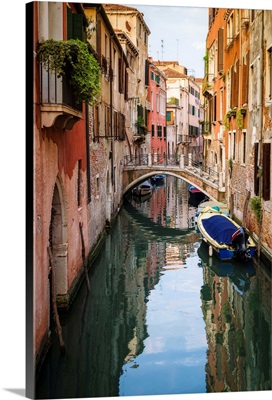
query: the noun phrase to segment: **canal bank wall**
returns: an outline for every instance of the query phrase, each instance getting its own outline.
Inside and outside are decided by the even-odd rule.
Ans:
[[[78,274],[74,280],[67,294],[63,300],[61,296],[57,295],[57,301],[58,309],[61,313],[65,313],[69,312],[70,308],[75,300],[79,292],[85,283],[87,285],[86,275],[83,264]],[[122,208],[123,202],[121,202],[121,205],[117,208],[110,221],[106,220],[104,227],[98,237],[96,241],[89,252],[86,258],[86,262],[88,273],[100,252],[105,242],[106,237],[109,231],[114,225],[115,223],[121,208]],[[39,374],[46,358],[51,347],[52,343],[51,331],[49,329],[42,339],[41,344],[36,354],[35,365],[35,381],[37,381],[39,377]]]

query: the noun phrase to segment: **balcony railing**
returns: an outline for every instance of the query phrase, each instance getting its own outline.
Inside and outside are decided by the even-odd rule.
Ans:
[[[40,72],[40,98],[42,118],[42,125],[46,127],[54,126],[54,127],[66,129],[72,129],[73,125],[82,117],[82,103],[77,103],[72,88],[65,75],[60,77],[55,73],[45,70],[41,65]]]

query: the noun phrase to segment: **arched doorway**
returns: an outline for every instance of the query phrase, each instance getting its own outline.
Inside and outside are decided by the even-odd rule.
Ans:
[[[54,259],[55,285],[56,295],[66,296],[68,291],[68,267],[67,263],[68,257],[67,226],[66,209],[66,205],[63,186],[60,177],[57,177],[54,189],[51,208],[51,218],[49,230],[49,245]]]

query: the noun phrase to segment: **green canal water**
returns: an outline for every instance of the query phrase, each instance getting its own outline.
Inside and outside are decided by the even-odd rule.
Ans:
[[[268,267],[256,262],[249,264],[222,263],[208,255],[207,249],[193,228],[194,207],[189,203],[187,183],[176,178],[166,177],[164,185],[156,188],[150,199],[143,202],[132,201],[124,204],[113,227],[107,235],[105,244],[90,270],[90,291],[83,285],[68,313],[60,315],[66,351],[64,355],[60,353],[56,332],[52,330],[52,346],[41,370],[37,384],[36,398],[73,398],[225,392],[259,391],[271,390],[271,275]]]

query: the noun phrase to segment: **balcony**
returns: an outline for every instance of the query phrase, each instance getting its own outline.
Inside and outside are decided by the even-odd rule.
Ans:
[[[65,75],[60,77],[55,73],[52,73],[41,67],[40,72],[40,89],[41,87],[40,96],[41,124],[45,128],[53,127],[59,129],[67,129],[69,130],[73,128],[74,124],[82,118],[82,103],[77,103],[74,96],[72,88]]]
[[[187,144],[191,143],[191,137],[190,139],[189,135],[182,135],[178,134],[177,137],[177,144],[181,143],[182,144]]]

